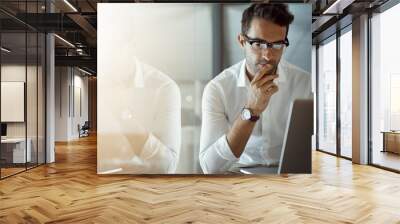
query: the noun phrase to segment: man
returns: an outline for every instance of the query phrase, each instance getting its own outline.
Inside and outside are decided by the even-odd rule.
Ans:
[[[181,97],[178,85],[167,75],[155,68],[140,61],[133,55],[134,49],[134,40],[118,49],[118,55],[102,70],[102,74],[98,81],[102,110],[99,110],[100,119],[98,145],[98,174],[165,174],[175,173],[180,152],[181,132]]]
[[[296,98],[311,98],[311,87],[310,74],[281,59],[285,49],[289,44],[287,37],[289,26],[295,17],[288,10],[287,6],[283,4],[253,4],[243,12],[241,32],[238,36],[238,41],[245,54],[244,60],[226,69],[207,84],[203,93],[202,112],[202,125],[199,160],[204,173],[224,173],[228,171],[234,171],[236,167],[255,165],[276,165],[279,161],[290,104]]]

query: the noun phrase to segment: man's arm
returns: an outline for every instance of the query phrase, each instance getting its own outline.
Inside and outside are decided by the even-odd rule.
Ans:
[[[275,75],[266,75],[263,70],[259,72],[253,79],[250,85],[251,85],[249,97],[248,101],[245,107],[250,109],[253,115],[260,116],[261,114],[266,108],[272,95],[278,91],[278,86],[272,81],[279,76]],[[251,121],[247,120],[242,120],[239,116],[235,121],[231,129],[227,135],[227,140],[233,154],[238,158],[240,157],[244,150],[248,140],[249,139],[254,128],[256,122]]]
[[[235,121],[230,131],[228,132],[227,137],[227,141],[233,154],[238,158],[240,157],[244,150],[248,140],[250,137],[253,130],[255,126],[256,122],[251,121],[247,120],[242,120],[239,116]]]
[[[204,173],[218,173],[225,172],[233,163],[237,161],[240,156],[243,152],[254,127],[256,122],[242,121],[240,117],[236,119],[231,129],[229,131],[229,124],[225,112],[224,107],[222,90],[218,88],[217,84],[210,82],[206,87],[203,94],[202,111],[202,123],[200,147],[200,152],[199,156],[200,164]],[[251,110],[255,115],[259,116],[265,109],[271,96],[278,91],[278,87],[273,82],[277,75],[264,76],[258,75],[252,81],[252,88],[248,102],[245,106]],[[269,91],[267,94],[267,88]]]
[[[174,173],[176,168],[177,163],[179,156],[181,132],[181,101],[179,87],[174,83],[169,83],[157,89],[153,90],[157,92],[156,99],[158,101],[154,102],[156,111],[149,116],[155,117],[154,121],[143,126],[140,121],[134,119],[135,115],[129,116],[120,124],[123,136],[128,143],[129,148],[126,149],[124,154],[119,161],[120,166],[122,169],[121,173],[138,173],[153,174]],[[147,106],[152,105],[150,102]],[[153,100],[149,98],[149,102]]]
[[[226,116],[223,100],[224,97],[222,91],[217,84],[211,81],[206,86],[203,93],[202,102],[202,122],[200,144],[199,161],[202,169],[205,174],[225,172],[237,159],[233,154],[227,143],[226,137],[229,127],[228,119]]]

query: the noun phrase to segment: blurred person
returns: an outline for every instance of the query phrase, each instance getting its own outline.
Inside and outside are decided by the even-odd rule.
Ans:
[[[106,78],[101,81],[108,82],[107,86],[111,86],[109,93],[103,96],[100,100],[107,105],[106,109],[98,112],[107,121],[102,123],[104,132],[99,134],[98,142],[101,152],[98,160],[100,174],[112,174],[116,173],[131,174],[167,174],[175,172],[179,156],[181,140],[181,99],[179,87],[170,77],[153,67],[137,59],[134,53],[135,46],[131,43],[119,48],[118,56],[113,59],[105,71]]]

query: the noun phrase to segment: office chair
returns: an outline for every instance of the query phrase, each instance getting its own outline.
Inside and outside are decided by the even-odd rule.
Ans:
[[[79,132],[79,138],[82,137],[87,137],[89,135],[88,132],[90,128],[89,121],[85,121],[84,125],[81,128],[79,124],[78,126]]]

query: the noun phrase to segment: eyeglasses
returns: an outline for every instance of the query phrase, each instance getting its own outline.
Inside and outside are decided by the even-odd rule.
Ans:
[[[254,50],[259,51],[267,49],[280,50],[284,48],[285,47],[289,46],[289,42],[287,38],[285,38],[285,40],[278,41],[271,43],[268,42],[264,40],[256,38],[251,38],[246,35],[247,34],[242,34],[246,40]]]

